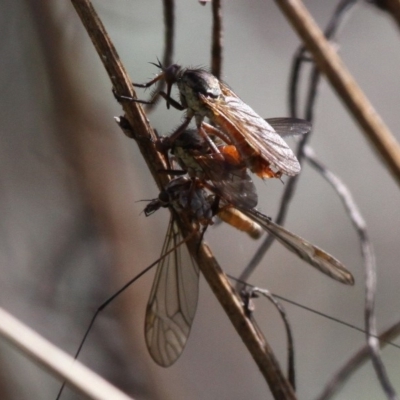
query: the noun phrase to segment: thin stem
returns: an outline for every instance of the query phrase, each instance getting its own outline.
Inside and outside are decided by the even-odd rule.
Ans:
[[[212,74],[221,79],[222,67],[222,29],[222,0],[212,0],[212,15],[213,19],[212,32],[212,39],[211,62],[211,70]]]
[[[257,330],[245,313],[240,300],[236,295],[228,280],[207,246],[203,243],[199,246],[200,235],[193,233],[193,227],[180,219],[176,219],[184,237],[194,234],[192,239],[187,243],[191,255],[195,259],[208,283],[255,360],[261,372],[268,383],[273,396],[277,399],[296,399],[292,389],[284,376],[270,346]],[[101,22],[97,16],[89,0],[71,0],[87,31],[109,75],[117,94],[136,97],[130,80]],[[154,143],[155,135],[148,123],[140,105],[133,102],[123,102],[123,107],[127,118],[131,126],[138,145],[160,189],[167,183],[167,177],[163,174],[158,174],[157,171],[166,169],[164,158],[156,150]]]
[[[324,73],[334,89],[344,102],[350,112],[357,121],[363,130],[364,134],[381,157],[381,159],[394,178],[397,183],[400,184],[400,146],[393,135],[383,122],[380,117],[347,69],[331,44],[328,42],[308,11],[300,0],[275,0],[302,39],[315,60],[317,67]]]

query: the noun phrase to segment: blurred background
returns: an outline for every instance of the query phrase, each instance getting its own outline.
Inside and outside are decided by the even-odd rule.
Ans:
[[[112,96],[110,82],[69,0],[38,1],[1,1],[1,28],[0,208],[1,306],[73,355],[96,308],[128,280],[159,257],[169,216],[165,209],[146,219],[142,211],[147,201],[159,193],[134,142],[123,135],[112,119],[123,112]],[[146,351],[143,332],[144,314],[154,272],[150,272],[101,314],[79,359],[137,399],[272,399],[266,383],[205,282],[201,279],[199,304],[191,335],[182,357],[168,370],[155,365]],[[356,286],[347,288],[320,274],[275,243],[251,279],[251,283],[363,328],[364,276],[358,239],[338,197],[324,180],[305,163],[286,224],[289,229],[315,243],[340,259],[355,274]],[[311,145],[324,163],[347,183],[367,223],[376,254],[378,272],[377,313],[379,331],[400,320],[398,283],[400,279],[399,212],[400,196],[398,187],[326,81],[322,82]],[[288,83],[292,59],[300,41],[274,2],[229,0],[223,3],[224,45],[223,78],[246,103],[264,117],[287,116]],[[400,39],[398,27],[387,14],[361,1],[349,17],[338,39],[338,48],[346,65],[398,140],[400,93],[398,75],[400,68]],[[285,305],[295,338],[298,397],[305,400],[315,397],[335,371],[365,342],[363,334],[291,305]],[[142,0],[93,1],[133,81],[143,83],[159,71],[148,63],[163,55],[164,29],[161,2]],[[5,399],[54,399],[61,384],[1,341],[0,346],[0,398]],[[175,62],[190,66],[210,65],[211,8],[190,0],[176,2]],[[206,237],[226,273],[239,276],[259,245],[228,226],[219,225],[208,230]],[[262,299],[256,302],[256,317],[283,366],[286,362],[286,340],[282,323],[275,310]],[[336,399],[376,399],[385,398],[369,363],[354,375]],[[284,186],[280,181],[257,181],[260,211],[274,217]],[[181,121],[182,112],[167,110],[162,102],[149,117],[153,127],[165,135]],[[382,356],[394,385],[400,390],[400,350],[387,346]],[[337,3],[306,0],[305,4],[321,27],[326,25]],[[80,397],[66,389],[62,399],[75,399]],[[147,98],[151,92],[138,91],[139,98]]]

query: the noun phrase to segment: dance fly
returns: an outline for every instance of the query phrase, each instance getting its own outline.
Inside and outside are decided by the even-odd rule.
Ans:
[[[168,207],[172,214],[157,270],[146,311],[145,328],[146,343],[150,354],[156,363],[163,367],[167,367],[173,364],[181,354],[187,341],[197,306],[199,275],[199,269],[185,246],[177,246],[183,240],[175,218],[176,212],[197,226],[212,224],[213,215],[218,215],[221,219],[242,230],[243,222],[243,213],[250,223],[255,223],[277,238],[279,242],[306,262],[332,278],[342,283],[350,285],[354,285],[354,278],[341,262],[321,249],[273,222],[265,215],[253,209],[243,208],[239,210],[227,203],[216,195],[210,194],[193,180],[186,176],[171,181],[157,199],[151,201],[145,209],[145,214],[149,215],[162,207]],[[182,252],[186,253],[186,263]],[[173,249],[167,256],[162,256]]]
[[[210,138],[208,133],[212,132],[224,140],[226,144],[235,146],[241,158],[248,168],[262,178],[279,177],[283,174],[290,176],[297,175],[300,171],[300,165],[295,155],[288,145],[269,123],[258,115],[253,109],[242,101],[227,85],[205,70],[200,68],[195,69],[185,68],[175,64],[164,69],[160,63],[155,65],[163,71],[158,76],[146,84],[135,84],[135,86],[147,88],[162,78],[167,82],[167,93],[160,92],[160,95],[166,99],[167,107],[171,105],[180,110],[187,110],[185,120],[170,137],[171,142],[185,131],[194,116],[198,131],[205,138],[212,149],[217,153],[218,150]],[[171,88],[175,83],[179,89],[180,103],[171,97]],[[214,127],[203,122],[206,117],[210,120]]]

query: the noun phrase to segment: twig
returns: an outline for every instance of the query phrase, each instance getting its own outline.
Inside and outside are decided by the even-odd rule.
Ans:
[[[170,66],[173,62],[174,46],[175,22],[175,0],[163,0],[164,25],[165,29],[164,38],[165,38],[164,47],[164,52],[162,61],[162,65],[166,67]],[[150,100],[151,104],[146,105],[146,112],[149,112],[153,110],[159,97],[158,95],[160,91],[162,91],[165,85],[165,80],[160,80],[154,90]]]
[[[275,295],[269,291],[269,290],[249,285],[250,288],[246,290],[244,296],[242,293],[242,298],[247,299],[248,303],[255,297],[260,294],[269,300],[275,307],[279,313],[284,324],[286,332],[287,338],[287,346],[288,354],[287,358],[288,372],[288,379],[294,389],[296,389],[295,366],[295,360],[294,343],[291,326],[284,307],[283,306]],[[252,312],[251,305],[247,307],[251,313]],[[244,284],[243,280],[241,284]]]
[[[389,398],[397,398],[396,394],[391,384],[380,355],[379,344],[376,338],[377,336],[375,309],[376,281],[376,271],[375,258],[372,245],[370,241],[365,222],[357,206],[352,197],[350,192],[343,182],[324,166],[316,157],[313,150],[307,146],[304,150],[305,155],[312,166],[319,171],[324,178],[331,184],[341,199],[353,224],[358,234],[360,242],[365,272],[365,326],[367,341],[370,351],[371,358],[380,382]]]
[[[303,5],[300,0],[283,1],[276,0],[286,14],[312,54],[319,69],[326,74],[332,85],[345,102],[381,155],[398,182],[400,182],[400,147],[379,117],[342,63],[339,57],[328,42]],[[341,195],[350,217],[359,235],[362,248],[365,270],[366,293],[365,310],[365,320],[368,344],[371,352],[371,357],[377,376],[384,391],[389,399],[397,399],[396,393],[390,381],[380,356],[379,348],[375,338],[376,332],[376,321],[374,311],[376,284],[375,260],[372,248],[369,242],[365,224],[347,190],[345,192],[335,176],[326,170],[320,169],[323,174],[335,187],[336,192]],[[314,162],[314,168],[319,166]],[[314,161],[311,157],[309,161]]]
[[[212,36],[211,66],[211,70],[212,74],[219,78],[221,77],[222,69],[222,8],[222,0],[213,0],[212,3],[212,13],[213,17]]]
[[[0,336],[24,355],[28,357],[54,375],[60,377],[65,380],[79,392],[91,399],[96,400],[134,400],[126,395],[99,376],[58,348],[28,327],[16,319],[3,309],[0,309]]]
[[[255,360],[276,399],[296,399],[293,391],[283,374],[275,357],[270,347],[245,314],[241,303],[223,272],[212,255],[206,244],[197,245],[201,236],[194,234],[192,240],[188,241],[188,247],[193,257],[197,262],[208,283]],[[136,97],[130,80],[103,26],[91,4],[88,0],[71,0],[97,50],[115,89],[118,94],[130,97]],[[158,184],[160,189],[167,183],[167,177],[157,173],[157,171],[166,169],[163,157],[157,152],[152,141],[155,137],[140,106],[133,102],[124,102],[123,105],[126,116],[133,130],[135,138],[154,178]],[[193,228],[182,221],[176,220],[184,236],[192,234]]]
[[[382,160],[394,177],[397,183],[400,184],[400,146],[379,116],[346,68],[334,49],[324,37],[323,34],[300,0],[275,0],[302,39],[310,52],[313,56],[318,67],[326,76],[335,90],[347,106],[351,113],[363,129],[364,133],[371,142],[373,146],[380,155]]]
[[[370,349],[368,345],[366,345],[356,352],[350,359],[334,376],[327,385],[321,394],[316,397],[316,400],[330,400],[340,388],[344,385],[346,381],[350,379],[351,375],[358,370],[363,364],[369,360],[370,354]],[[379,336],[379,342],[381,347],[385,346],[400,335],[400,322],[398,322],[388,329]]]
[[[299,112],[298,99],[299,97],[298,92],[301,70],[304,63],[312,61],[307,55],[306,48],[301,45],[295,54],[291,71],[289,89],[289,103],[290,115],[295,118],[302,117],[311,122],[313,121],[313,117],[317,96],[317,90],[320,80],[320,71],[314,66],[311,72],[310,82],[307,94],[307,98],[304,115]],[[280,206],[275,221],[282,226],[285,222],[290,203],[293,198],[301,175],[297,175],[288,179],[280,202]],[[337,33],[345,16],[357,0],[342,0],[337,7],[325,30],[325,35],[328,39],[332,39]],[[272,235],[268,235],[258,249],[240,277],[241,280],[247,281],[273,243],[275,239]],[[311,135],[311,132],[301,139],[297,147],[296,155],[301,165],[303,161],[303,150]],[[239,290],[240,285],[236,286]]]
[[[399,27],[400,29],[400,0],[369,0],[367,1],[376,5],[376,6],[385,11],[389,13],[395,20]]]

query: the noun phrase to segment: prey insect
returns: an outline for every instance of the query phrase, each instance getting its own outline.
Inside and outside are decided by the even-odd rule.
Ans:
[[[221,138],[226,144],[235,146],[241,159],[250,170],[262,178],[279,177],[283,174],[291,176],[300,173],[300,165],[295,155],[287,144],[271,125],[246,104],[225,84],[204,69],[199,68],[195,69],[183,68],[175,63],[165,69],[160,63],[155,65],[163,71],[158,76],[146,84],[135,84],[136,87],[148,88],[161,79],[167,82],[167,92],[160,92],[160,95],[166,99],[167,107],[171,105],[180,110],[187,110],[185,120],[170,137],[170,142],[174,140],[185,131],[194,117],[196,121],[197,128],[201,136],[208,141],[209,146],[218,154],[218,149],[210,138],[210,132]],[[171,97],[171,89],[175,83],[179,89],[180,103]],[[204,122],[207,117],[215,127]]]
[[[144,212],[147,217],[162,207],[170,207],[171,216],[159,263],[157,269],[146,310],[145,325],[145,338],[148,351],[155,362],[161,366],[167,367],[173,364],[182,353],[189,335],[197,306],[199,279],[199,268],[185,246],[177,246],[183,239],[176,218],[177,212],[198,226],[201,224],[207,226],[211,221],[213,213],[213,201],[203,189],[193,187],[191,180],[187,176],[182,176],[171,181],[156,199],[152,200],[146,207]],[[171,252],[167,257],[163,257],[167,252]]]
[[[168,137],[160,138],[161,148],[170,147],[171,153],[176,159],[182,170],[186,172],[193,178],[197,178],[211,182],[214,188],[212,192],[224,198],[226,202],[238,207],[253,208],[257,205],[258,198],[255,186],[247,171],[246,165],[240,156],[235,146],[226,144],[223,142],[216,143],[218,153],[213,152],[209,147],[203,137],[194,129],[187,129],[177,138],[172,143]],[[310,128],[310,124],[304,120],[293,118],[274,118],[267,120],[274,128],[277,134],[283,137],[290,135],[300,135],[306,133]]]
[[[224,202],[227,206],[221,208],[218,212],[218,216],[223,220],[232,224],[234,220],[240,220],[242,216],[246,216],[264,230],[272,234],[288,249],[296,254],[305,261],[327,275],[343,283],[349,284],[353,284],[354,280],[350,272],[337,260],[324,251],[282,227],[272,222],[268,217],[245,204],[241,204],[239,201],[233,202],[232,199],[242,196],[241,187],[226,184],[225,179],[229,182],[234,182],[233,179],[226,179],[226,172],[222,171],[233,171],[240,170],[235,161],[228,157],[225,158],[223,163],[219,169],[212,170],[213,165],[208,162],[208,157],[212,156],[214,160],[215,155],[203,150],[205,146],[201,146],[202,140],[196,131],[187,130],[174,143],[171,150],[174,155],[178,155],[178,160],[182,166],[193,177],[202,177],[206,179],[210,179],[216,190],[210,187],[214,194],[222,198]],[[226,150],[222,150],[223,155]]]
[[[199,270],[194,260],[188,256],[189,262],[183,266],[181,253],[183,246],[178,247],[167,257],[162,257],[163,253],[170,250],[181,238],[179,229],[174,219],[175,213],[182,213],[194,223],[206,226],[212,223],[212,218],[216,215],[237,228],[237,221],[242,222],[242,213],[251,221],[259,225],[265,230],[275,236],[281,244],[312,266],[339,282],[350,285],[354,284],[354,278],[341,262],[321,249],[273,222],[265,215],[253,209],[242,208],[238,210],[214,193],[208,194],[205,189],[198,180],[184,176],[172,180],[158,198],[150,202],[145,209],[145,214],[149,215],[162,207],[170,207],[172,215],[150,296],[146,312],[145,331],[146,341],[149,352],[154,360],[160,365],[166,367],[172,365],[182,353],[187,340],[196,310],[198,295]]]

